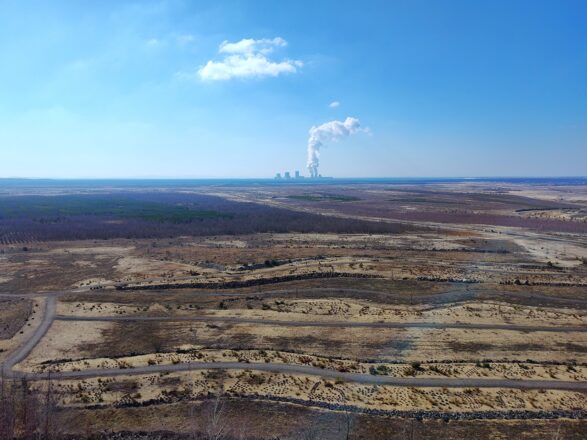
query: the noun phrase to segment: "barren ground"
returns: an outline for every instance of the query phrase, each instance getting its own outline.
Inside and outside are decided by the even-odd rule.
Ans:
[[[304,426],[321,425],[323,439],[338,438],[329,427],[339,426],[341,417],[353,413],[354,438],[407,438],[406,429],[417,431],[420,438],[432,438],[432,431],[449,438],[470,438],[472,430],[482,438],[519,438],[526,429],[528,438],[580,438],[585,429],[587,368],[587,193],[584,187],[472,184],[418,186],[294,186],[255,188],[215,188],[187,190],[239,201],[338,218],[404,225],[397,233],[277,232],[160,237],[8,242],[0,246],[0,360],[5,361],[36,335],[40,341],[7,373],[21,380],[25,372],[33,389],[46,390],[46,373],[51,372],[63,430],[76,435],[82,430],[70,422],[78,419],[90,433],[107,423],[111,430],[153,432],[168,429],[185,436],[204,424],[212,395],[221,392],[230,410],[227,419],[269,420],[262,429],[256,422],[246,431],[257,438],[300,438]],[[356,373],[366,377],[440,379],[446,386],[395,386],[343,380],[336,373]],[[483,380],[539,381],[577,385],[577,389],[526,389],[516,386],[488,387]],[[325,375],[249,369],[248,364],[314,366]],[[161,367],[185,366],[214,363],[219,369],[169,371]],[[460,379],[479,380],[480,386],[459,386]],[[55,301],[54,315],[44,311],[47,301]],[[66,373],[86,372],[89,377],[67,378]],[[240,364],[222,371],[222,363]],[[40,320],[48,319],[46,334]]]

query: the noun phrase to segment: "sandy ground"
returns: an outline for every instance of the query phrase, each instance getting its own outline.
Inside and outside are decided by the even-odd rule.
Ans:
[[[83,317],[134,316],[216,316],[289,321],[312,321],[383,322],[401,323],[406,322],[500,324],[536,326],[553,326],[558,327],[587,325],[587,313],[581,309],[563,308],[548,308],[514,305],[498,302],[467,302],[459,304],[433,307],[417,305],[400,305],[388,306],[376,304],[372,302],[334,299],[297,300],[275,299],[262,301],[262,309],[235,308],[229,305],[230,310],[207,309],[198,311],[186,304],[154,303],[148,306],[102,302],[59,302],[57,310],[57,314]]]
[[[4,360],[8,354],[21,345],[30,338],[36,328],[42,320],[42,314],[39,310],[43,310],[45,298],[40,297],[32,298],[32,312],[28,317],[22,328],[18,331],[9,339],[0,339],[0,361]],[[0,311],[0,316],[2,316],[2,311]]]
[[[164,351],[174,351],[186,345],[232,349],[255,348],[267,350],[297,351],[325,357],[337,357],[344,353],[346,357],[353,359],[376,359],[381,361],[466,360],[519,360],[571,362],[587,362],[584,333],[529,332],[497,330],[441,329],[415,328],[395,329],[290,327],[248,324],[228,324],[212,325],[199,322],[141,323],[82,322],[56,321],[25,362],[29,365],[37,365],[43,362],[59,359],[72,359],[103,357],[107,353],[111,356],[128,356],[131,352],[150,353],[156,351],[155,341]]]
[[[237,394],[241,396],[272,396],[333,403],[350,404],[363,408],[376,408],[386,410],[413,410],[417,409],[452,411],[513,410],[539,410],[585,408],[587,404],[587,397],[582,393],[555,391],[524,391],[508,389],[459,389],[413,388],[382,386],[369,386],[351,383],[344,383],[301,375],[267,374],[261,375],[244,370],[227,372],[208,371],[141,376],[126,376],[102,379],[98,378],[79,381],[58,381],[56,389],[63,394],[64,403],[72,405],[84,405],[97,403],[110,404],[130,403],[159,398],[182,399],[208,395],[209,392],[222,391],[228,395]]]
[[[586,237],[582,236],[576,236],[568,234],[558,234],[561,240],[545,238],[540,237],[538,234],[528,233],[526,236],[514,238],[513,241],[524,248],[535,260],[545,262],[549,261],[563,267],[580,267],[583,263],[583,259],[587,259],[587,247],[585,244]],[[577,243],[573,243],[575,238],[581,240]]]
[[[576,233],[558,233],[490,225],[444,224],[422,232],[394,234],[257,234],[240,236],[182,237],[171,239],[34,243],[25,251],[20,245],[8,246],[0,257],[0,291],[4,293],[110,287],[119,282],[153,285],[161,283],[244,280],[319,272],[339,272],[376,275],[411,287],[380,288],[394,295],[431,294],[438,290],[466,292],[463,280],[480,282],[473,286],[503,293],[515,288],[521,292],[557,296],[557,284],[571,285],[574,303],[539,302],[554,307],[474,300],[445,305],[396,305],[369,295],[355,297],[275,295],[248,300],[241,297],[220,306],[220,297],[174,300],[175,292],[133,292],[134,301],[115,290],[94,290],[58,304],[57,314],[85,317],[132,316],[202,316],[285,321],[339,321],[352,322],[500,324],[561,327],[587,325],[587,315],[580,303],[587,291],[587,236]],[[369,386],[309,376],[246,371],[247,361],[310,365],[332,370],[401,377],[527,379],[587,381],[587,347],[584,332],[414,328],[330,328],[206,322],[82,322],[57,320],[34,350],[17,368],[27,371],[71,371],[98,368],[124,368],[192,362],[242,362],[243,371],[206,371],[58,381],[63,405],[130,404],[156,399],[172,402],[197,398],[222,388],[227,395],[275,397],[350,404],[363,408],[458,411],[526,409],[586,409],[585,393],[504,389],[452,389]],[[541,200],[584,204],[572,209],[541,209],[517,212],[516,207],[478,197],[467,209],[483,209],[486,200],[492,214],[576,222],[583,220],[587,191],[550,188],[483,188],[473,185],[460,185],[457,190],[471,193],[523,195]],[[385,203],[394,198],[402,209],[413,209],[420,196],[403,199],[402,192],[375,188],[364,197],[378,197]],[[34,316],[12,339],[0,340],[0,358],[29,337],[41,316]],[[218,189],[230,198],[292,205],[292,200],[275,200],[271,189],[254,194]],[[345,216],[338,205],[300,207]],[[462,208],[432,200],[441,213]],[[348,215],[378,218],[375,210]],[[424,278],[430,287],[411,285]],[[186,290],[181,293],[187,297],[199,293]],[[438,186],[440,193],[456,189]],[[339,281],[338,287],[356,286],[349,280],[345,286]],[[41,298],[35,300],[35,307],[43,306]],[[515,286],[499,284],[518,281]],[[254,297],[256,287],[247,291]]]
[[[497,227],[490,230],[435,231],[430,233],[378,234],[258,234],[239,237],[207,237],[165,240],[114,240],[110,242],[71,242],[43,243],[24,252],[19,248],[10,248],[0,260],[0,289],[7,291],[56,290],[77,287],[111,286],[118,282],[150,285],[173,282],[211,282],[332,271],[376,275],[398,280],[422,277],[441,279],[465,279],[495,283],[518,280],[545,283],[587,284],[587,238],[576,234],[542,233]],[[264,261],[279,261],[277,267],[264,267]],[[253,270],[242,270],[244,264],[259,265]],[[548,261],[557,266],[549,268]]]
[[[87,323],[75,323],[54,321],[46,335],[23,362],[26,364],[40,364],[48,360],[57,359],[65,359],[79,357],[87,343],[102,339],[102,330],[111,326],[111,323],[92,323],[92,325],[87,325]]]
[[[182,353],[162,353],[123,357],[114,359],[108,358],[98,358],[73,361],[63,361],[33,366],[29,361],[20,366],[31,372],[64,371],[78,371],[89,369],[135,368],[150,365],[166,365],[184,363],[213,362],[242,362],[245,369],[247,363],[267,363],[309,365],[336,371],[382,375],[394,377],[459,378],[511,379],[582,381],[587,380],[587,366],[566,364],[556,365],[544,365],[523,362],[503,363],[505,362],[453,363],[372,363],[358,362],[353,360],[337,359],[293,353],[262,350],[218,350],[202,349],[195,346],[186,345],[181,348]]]

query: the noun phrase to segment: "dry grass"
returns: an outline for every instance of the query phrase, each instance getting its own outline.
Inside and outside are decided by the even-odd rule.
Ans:
[[[25,325],[33,311],[33,302],[30,300],[22,298],[0,298],[0,339],[10,339]]]

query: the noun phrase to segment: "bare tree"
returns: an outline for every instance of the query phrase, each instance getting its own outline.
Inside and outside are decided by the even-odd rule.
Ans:
[[[311,424],[311,425],[304,429],[300,432],[297,438],[300,440],[317,440],[321,439],[320,431],[319,427],[315,424]]]
[[[20,384],[21,399],[20,406],[21,411],[20,418],[20,425],[22,436],[25,440],[34,439],[37,437],[37,429],[39,425],[39,402],[37,393],[31,389],[27,380],[23,378]]]
[[[17,437],[25,440],[36,439],[40,433],[39,404],[38,393],[30,388],[27,379],[22,379],[21,381],[7,380],[0,376],[0,440],[11,440]]]
[[[355,422],[355,415],[350,411],[345,411],[343,414],[343,419],[340,428],[342,435],[342,439],[346,440],[350,440],[354,428]]]
[[[297,440],[321,440],[323,437],[323,430],[324,432],[323,426],[325,421],[322,416],[318,416],[310,422],[308,426],[307,426],[301,431],[297,435]]]
[[[199,435],[198,434],[198,426],[196,414],[196,405],[192,404],[189,411],[190,429],[190,438],[193,440],[198,440]]]
[[[242,420],[244,421],[239,422],[239,426],[234,429],[232,435],[235,438],[239,440],[246,440],[248,436],[249,428],[248,430],[248,425],[246,420]]]
[[[2,371],[0,378],[0,440],[9,440],[13,439],[15,432],[15,409],[14,388],[11,383],[4,379],[3,372]]]
[[[552,440],[559,440],[561,439],[560,434],[560,430],[561,426],[560,422],[557,427],[557,429],[555,433],[553,433],[552,438]]]
[[[225,416],[226,414],[225,403],[221,392],[218,392],[214,399],[208,412],[206,432],[208,440],[220,440],[224,438],[227,425]]]
[[[404,427],[403,434],[403,438],[407,440],[416,440],[417,438],[415,434],[415,424],[413,419],[411,419],[408,424],[407,423]]]
[[[42,436],[45,439],[53,439],[57,437],[57,424],[56,426],[54,415],[57,402],[56,401],[55,391],[50,372],[48,378],[45,384],[45,392],[43,400],[42,420],[40,424],[41,428]]]

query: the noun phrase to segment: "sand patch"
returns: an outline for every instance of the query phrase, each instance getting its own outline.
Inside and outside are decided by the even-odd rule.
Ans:
[[[76,322],[54,321],[46,335],[41,340],[25,360],[16,366],[17,370],[26,368],[31,365],[38,365],[44,362],[58,359],[75,358],[86,355],[84,348],[87,344],[94,343],[101,340],[103,331],[113,325],[107,322],[100,322],[92,323]]]
[[[318,402],[345,404],[367,409],[372,408],[387,410],[430,410],[467,412],[472,411],[545,410],[582,408],[587,405],[587,398],[585,394],[571,391],[461,388],[407,388],[382,385],[376,386],[322,379],[314,376],[261,373],[243,368],[242,372],[238,370],[223,373],[216,370],[172,373],[164,375],[122,376],[115,378],[93,378],[80,381],[58,381],[56,386],[66,405],[82,406],[95,403],[120,404],[138,403],[143,401],[165,399],[189,400],[207,396],[210,391],[217,392],[221,390],[228,396],[236,395],[260,398],[267,397],[276,397]]]

